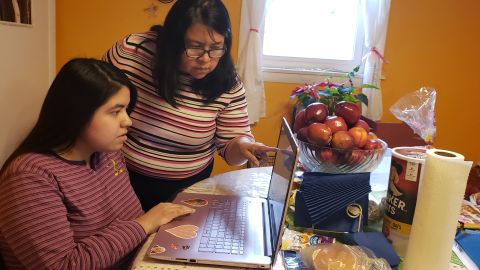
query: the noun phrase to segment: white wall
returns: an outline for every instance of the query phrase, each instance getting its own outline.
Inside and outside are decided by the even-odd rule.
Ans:
[[[0,23],[0,166],[26,135],[36,121],[43,100],[55,73],[55,0],[32,0],[32,27],[16,26]]]

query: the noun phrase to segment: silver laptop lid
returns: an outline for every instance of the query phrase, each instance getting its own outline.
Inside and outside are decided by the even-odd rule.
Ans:
[[[283,226],[288,208],[288,198],[291,191],[294,176],[298,159],[298,145],[288,124],[285,118],[282,118],[282,122],[277,145],[278,151],[275,156],[270,185],[267,199],[269,207],[269,213],[272,241],[272,247],[274,248],[272,256],[272,265],[275,263],[277,255],[280,250],[281,242],[280,238],[283,234],[284,226]]]

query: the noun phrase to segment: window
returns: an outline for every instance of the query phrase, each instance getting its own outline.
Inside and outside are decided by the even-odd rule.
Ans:
[[[319,81],[319,75],[334,76],[339,72],[344,73],[350,71],[359,64],[364,53],[364,33],[359,0],[271,0],[266,10],[265,25],[263,41],[263,69],[266,81],[307,82]]]

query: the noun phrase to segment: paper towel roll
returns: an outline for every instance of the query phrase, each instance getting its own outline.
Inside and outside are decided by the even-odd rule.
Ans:
[[[457,221],[459,215],[469,173],[472,165],[472,161],[464,161],[464,156],[460,154],[445,150],[435,149],[429,149],[426,156],[423,178],[420,184],[417,198],[417,202],[407,251],[405,259],[405,263],[404,270],[418,270],[422,269],[448,270],[452,247],[457,226]]]

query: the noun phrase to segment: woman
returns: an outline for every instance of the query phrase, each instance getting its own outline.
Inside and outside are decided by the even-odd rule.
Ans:
[[[213,157],[216,150],[230,165],[241,165],[248,161],[257,166],[267,159],[266,152],[276,150],[255,142],[249,127],[245,91],[232,63],[231,52],[232,42],[230,22],[227,10],[220,0],[178,0],[172,7],[167,16],[163,27],[156,26],[149,32],[129,35],[124,39],[118,42],[104,55],[104,59],[123,70],[138,89],[139,100],[132,113],[133,126],[123,149],[130,174],[131,183],[145,210],[159,202],[168,200],[179,190],[205,178],[209,177],[213,166]]]
[[[36,124],[28,136],[7,160],[0,172],[0,251],[8,269],[85,269],[126,268],[135,249],[149,234],[154,232],[162,225],[181,215],[192,213],[193,209],[179,205],[164,203],[156,206],[144,214],[130,184],[122,155],[119,151],[126,139],[127,130],[132,124],[127,112],[135,104],[136,92],[134,87],[120,70],[102,61],[91,59],[73,59],[62,68],[49,89]]]

